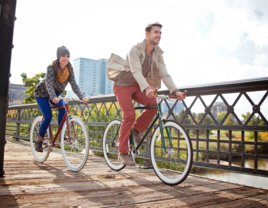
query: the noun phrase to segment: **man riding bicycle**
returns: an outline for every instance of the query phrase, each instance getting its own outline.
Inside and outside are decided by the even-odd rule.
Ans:
[[[162,25],[157,22],[156,23],[150,24],[145,28],[146,39],[131,48],[127,56],[125,61],[113,53],[107,65],[107,74],[110,80],[114,80],[113,92],[114,92],[123,114],[121,129],[119,135],[119,150],[118,161],[125,165],[134,166],[135,164],[129,154],[129,148],[128,144],[129,138],[129,133],[132,128],[134,138],[137,143],[141,142],[142,136],[141,132],[145,131],[152,120],[157,111],[157,108],[149,109],[145,109],[135,121],[135,110],[132,101],[133,100],[147,107],[157,105],[154,92],[156,88],[161,89],[161,79],[169,90],[171,94],[176,95],[179,100],[185,99],[185,95],[177,89],[171,77],[168,73],[162,56],[163,52],[158,45],[161,38],[161,31]],[[109,69],[120,65],[121,69],[113,71]],[[112,60],[113,59],[118,62],[113,65]],[[114,71],[121,71],[120,73]]]

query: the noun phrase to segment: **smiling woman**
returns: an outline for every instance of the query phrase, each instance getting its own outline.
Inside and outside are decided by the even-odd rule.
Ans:
[[[69,82],[73,90],[76,94],[84,103],[88,102],[81,92],[75,80],[72,64],[69,62],[70,56],[70,51],[64,46],[62,46],[57,49],[57,58],[52,64],[48,66],[46,75],[44,79],[41,83],[36,86],[34,94],[35,98],[40,109],[44,116],[44,119],[41,124],[40,127],[35,144],[35,150],[38,152],[42,152],[43,150],[42,146],[45,134],[52,119],[52,112],[49,104],[56,106],[65,106],[64,100],[58,100],[58,98],[64,90]],[[65,113],[65,108],[59,108],[58,121],[59,126]]]

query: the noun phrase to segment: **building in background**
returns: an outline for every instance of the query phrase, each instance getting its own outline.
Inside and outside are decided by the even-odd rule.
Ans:
[[[217,113],[220,112],[220,113],[224,111],[227,113],[227,106],[223,103],[225,102],[217,102],[212,106],[211,111],[211,112],[215,119],[216,117],[217,119]]]
[[[85,58],[78,58],[73,61],[73,65],[75,77],[77,83],[80,88],[81,91],[84,96],[96,96],[100,95],[113,94],[112,85],[113,87],[113,82],[109,80],[106,74],[106,67],[108,60],[109,59],[100,59],[96,60]],[[75,93],[72,90],[67,92],[67,96],[70,97],[76,97]]]
[[[162,114],[167,116],[169,112],[168,112],[170,107],[171,110],[172,108],[173,107],[175,103],[167,100],[169,107],[169,109],[166,103],[164,102],[163,101],[161,105],[162,113]],[[176,105],[173,109],[174,116],[175,115],[177,115],[181,112],[180,111],[185,109],[185,108],[182,102],[180,101],[178,101]]]
[[[9,83],[9,106],[16,105],[18,105],[23,104],[24,98],[27,98],[27,94],[26,96],[25,92],[28,88],[23,86],[22,84],[13,84]]]

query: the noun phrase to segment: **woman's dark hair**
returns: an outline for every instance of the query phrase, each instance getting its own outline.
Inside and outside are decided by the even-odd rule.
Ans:
[[[58,59],[54,61],[53,61],[51,65],[49,66],[52,66],[54,74],[54,76],[56,79],[55,81],[59,80],[58,79],[58,71],[60,70],[59,59]],[[69,70],[69,74],[68,81],[70,77],[72,74],[73,76],[74,71],[73,73],[73,68],[70,62],[67,64],[68,72]]]

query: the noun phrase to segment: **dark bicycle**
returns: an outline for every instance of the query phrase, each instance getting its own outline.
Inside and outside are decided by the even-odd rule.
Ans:
[[[184,181],[187,177],[191,169],[193,157],[192,144],[188,133],[178,122],[171,120],[167,120],[162,117],[161,104],[162,100],[173,98],[177,99],[177,96],[157,95],[157,106],[143,107],[136,107],[135,110],[154,108],[159,108],[153,121],[145,133],[140,143],[135,148],[135,145],[132,133],[130,131],[130,153],[135,163],[135,158],[140,154],[139,150],[143,141],[151,130],[155,129],[150,144],[150,159],[154,170],[159,179],[169,185],[176,185]],[[106,127],[103,138],[103,151],[106,162],[110,168],[117,171],[121,170],[126,166],[119,162],[118,161],[118,143],[121,121],[117,119],[113,119]],[[158,124],[155,128],[155,126],[158,120]],[[185,95],[188,91],[184,91]]]

